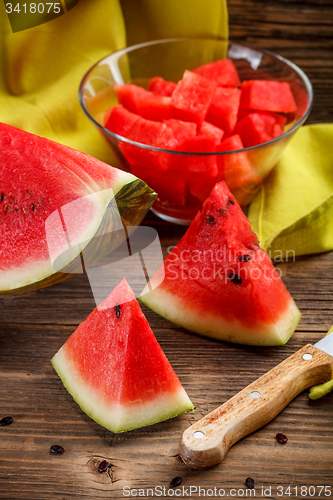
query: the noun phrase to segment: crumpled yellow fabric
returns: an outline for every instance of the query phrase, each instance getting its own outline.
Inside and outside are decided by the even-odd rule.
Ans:
[[[261,245],[269,254],[273,258],[290,258],[294,256],[329,251],[333,249],[333,124],[304,125],[291,140],[274,169],[263,184],[260,190],[251,203],[248,211],[248,215],[252,228],[258,236]]]
[[[333,390],[333,379],[325,383],[315,386],[311,387],[309,393],[309,398],[313,400],[318,399],[324,396]],[[333,332],[333,325],[332,328],[328,331],[327,335]]]

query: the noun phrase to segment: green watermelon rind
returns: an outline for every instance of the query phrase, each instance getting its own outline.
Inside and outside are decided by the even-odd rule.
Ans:
[[[181,384],[177,390],[172,392],[167,392],[144,403],[130,404],[131,412],[126,411],[122,414],[122,409],[127,410],[129,405],[109,405],[93,390],[89,387],[79,375],[76,370],[73,361],[67,357],[62,347],[54,356],[51,361],[54,368],[61,379],[64,386],[74,400],[86,414],[96,422],[112,432],[117,433],[123,432],[155,424],[185,413],[194,409],[193,405]],[[127,420],[124,419],[124,413],[128,414]],[[117,423],[121,418],[122,424]]]
[[[282,345],[286,343],[292,335],[298,324],[301,318],[301,314],[293,299],[290,296],[289,306],[285,312],[278,321],[270,325],[262,324],[262,327],[248,328],[236,320],[232,323],[225,320],[221,317],[189,307],[182,299],[164,290],[163,283],[149,292],[148,286],[144,289],[139,298],[142,303],[161,316],[175,324],[195,333],[220,340],[243,345],[264,346],[273,346]]]
[[[131,174],[119,170],[119,175],[114,183],[111,187],[121,219],[124,226],[138,226],[143,219],[154,202],[157,196],[155,192],[145,183]],[[39,270],[37,265],[36,270],[38,274],[34,279],[30,279],[17,285],[0,290],[0,295],[15,294],[27,292],[52,285],[69,278],[82,269],[81,252],[79,252],[72,261],[67,263],[61,271],[57,271],[53,269],[51,263],[43,271],[41,265]],[[89,263],[101,257],[105,251],[110,252],[118,246],[124,239],[124,234],[119,231],[112,233],[113,217],[118,218],[118,214],[114,215],[115,205],[111,198],[102,201],[101,212],[101,216],[92,232],[92,240],[96,239],[99,235],[105,233],[105,227],[110,237],[104,239],[103,248],[97,246],[93,247],[93,242],[84,248],[85,258],[89,255]],[[22,272],[18,269],[18,273]]]

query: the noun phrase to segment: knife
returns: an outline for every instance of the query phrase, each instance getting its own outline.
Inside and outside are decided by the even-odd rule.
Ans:
[[[179,448],[181,457],[185,464],[194,469],[199,469],[213,466],[221,462],[232,445],[247,435],[255,431],[269,422],[285,408],[294,397],[304,390],[312,386],[326,382],[333,378],[333,332],[322,339],[314,345],[308,344],[252,383],[232,398],[184,431],[181,437]]]

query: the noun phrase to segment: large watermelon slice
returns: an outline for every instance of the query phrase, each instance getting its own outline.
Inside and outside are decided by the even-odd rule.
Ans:
[[[142,302],[167,319],[193,332],[231,342],[256,345],[276,345],[285,343],[293,333],[300,319],[300,312],[267,254],[259,246],[257,237],[251,229],[250,224],[224,181],[217,184],[181,240],[164,261],[165,280],[149,294],[147,286],[140,296]],[[161,268],[152,279],[152,285],[163,269]]]
[[[124,278],[112,292],[88,317],[77,329],[52,359],[52,363],[68,391],[85,412],[95,421],[114,432],[121,432],[159,422],[193,409],[192,404],[170,364],[158,343],[133,293]]]
[[[138,225],[155,199],[155,193],[145,184],[131,174],[116,169],[88,155],[41,137],[23,131],[6,124],[0,124],[0,293],[29,290],[52,284],[69,276],[68,272],[72,272],[76,269],[74,262],[81,264],[79,256],[83,249],[88,250],[88,243],[93,240],[101,242],[103,238],[95,239],[98,235],[107,235],[102,244],[110,251],[113,246],[120,243],[119,234],[124,231],[123,224],[131,226]],[[103,249],[94,247],[93,251],[97,256]]]

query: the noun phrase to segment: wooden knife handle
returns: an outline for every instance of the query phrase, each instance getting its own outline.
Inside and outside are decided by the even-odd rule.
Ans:
[[[312,345],[308,344],[255,381],[225,403],[201,419],[186,430],[180,440],[180,455],[185,464],[194,469],[206,468],[220,463],[232,445],[247,435],[255,431],[269,422],[286,407],[289,402],[302,391],[310,387],[330,380],[333,376],[333,357],[318,349]]]

